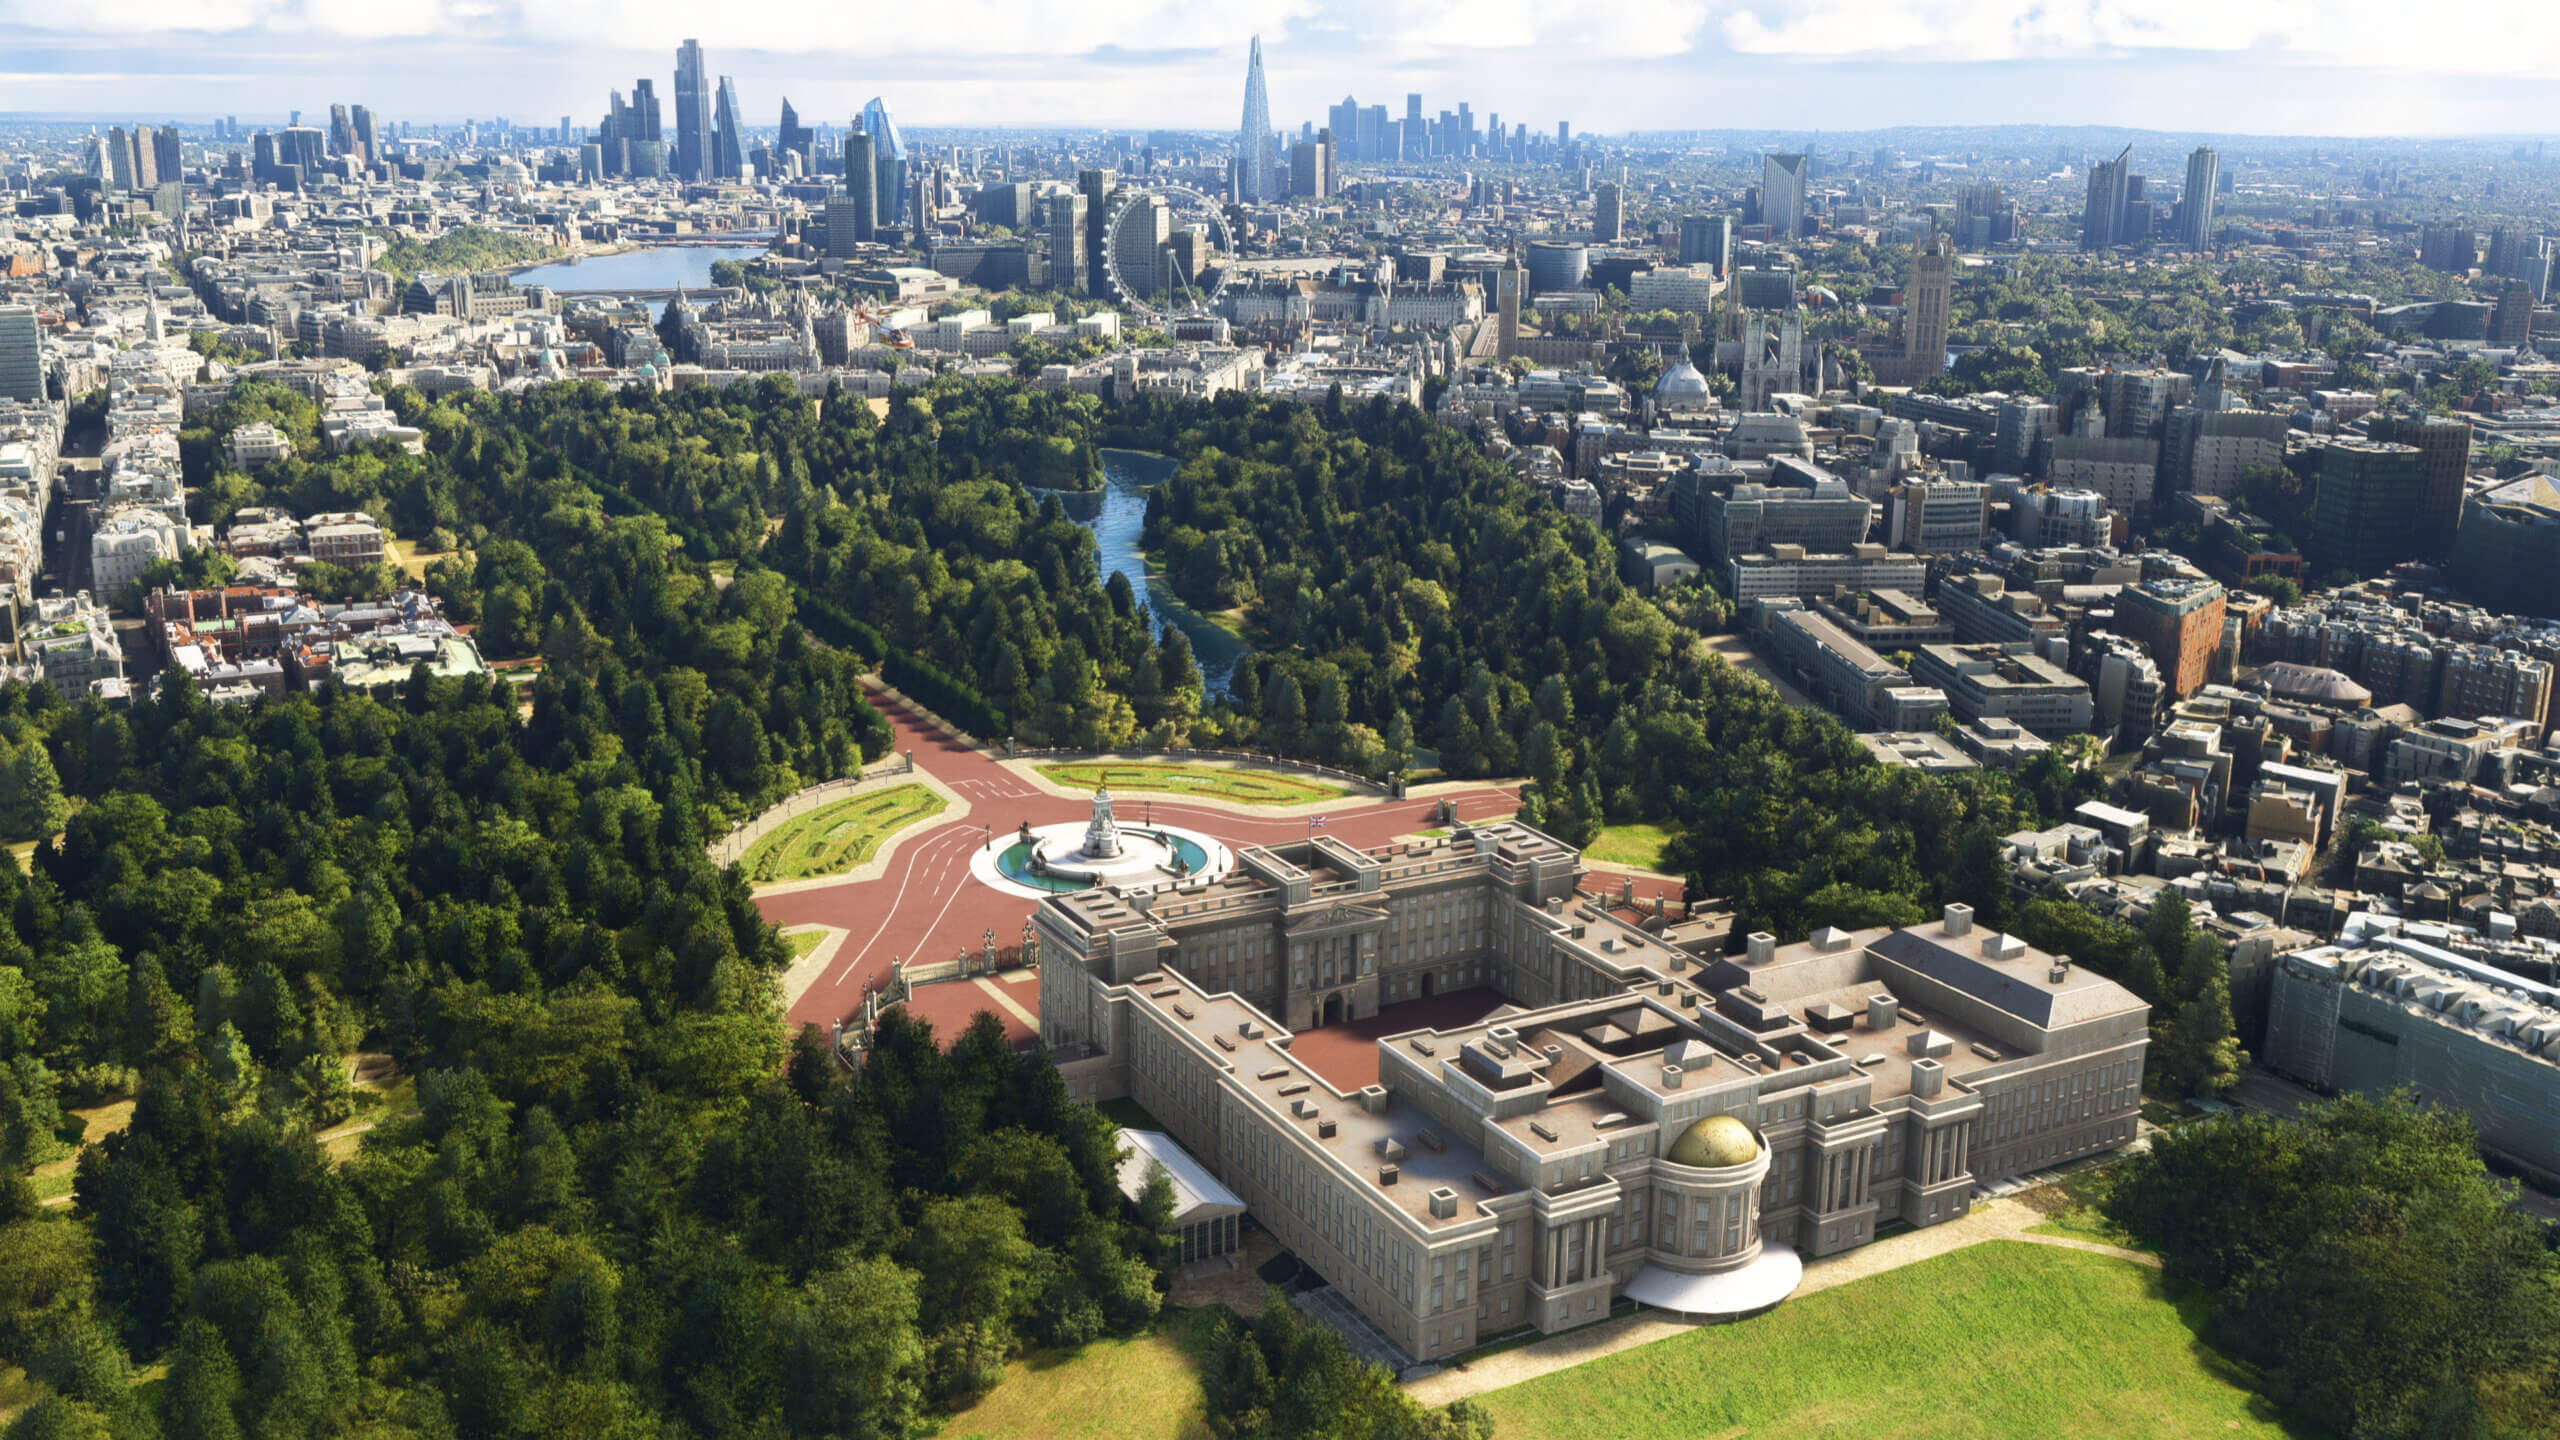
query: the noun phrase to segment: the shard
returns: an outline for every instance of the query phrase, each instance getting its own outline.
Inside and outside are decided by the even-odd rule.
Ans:
[[[1258,36],[1251,43],[1238,150],[1239,175],[1237,188],[1239,200],[1260,203],[1277,199],[1277,165],[1261,54]]]

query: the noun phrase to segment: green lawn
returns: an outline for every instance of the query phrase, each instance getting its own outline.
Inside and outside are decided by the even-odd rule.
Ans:
[[[860,795],[824,807],[784,823],[757,841],[745,856],[745,868],[753,882],[783,881],[837,873],[853,868],[869,858],[887,836],[946,809],[946,801],[922,784],[908,784]]]
[[[1978,1439],[2287,1436],[2249,1389],[2245,1370],[2206,1348],[2193,1327],[2201,1319],[2163,1296],[2157,1273],[2112,1257],[2016,1242],[1988,1242],[1798,1300],[1738,1325],[1704,1328],[1483,1395],[1502,1436],[1608,1436],[1615,1440],[1695,1440],[1699,1437],[1785,1435],[1794,1440],[1871,1440],[1876,1435]]]
[[[1648,823],[1607,826],[1602,829],[1583,853],[1586,860],[1603,865],[1619,865],[1657,871],[1665,867],[1664,853],[1669,843],[1680,834],[1676,827]]]
[[[828,934],[823,930],[809,930],[785,934],[782,938],[794,960],[804,958],[826,940]]]
[[[1168,1312],[1150,1333],[1130,1339],[1098,1341],[1070,1354],[1040,1353],[1008,1364],[1004,1380],[975,1406],[953,1417],[940,1431],[941,1437],[1041,1437],[1045,1440],[1199,1440],[1207,1435],[1197,1357],[1205,1347],[1213,1309]]]
[[[2045,1221],[2029,1228],[2031,1232],[2096,1242],[2128,1249],[2147,1249],[2138,1240],[2109,1221],[2101,1210],[2116,1173],[2112,1164],[2088,1165],[2055,1183],[2024,1194],[2023,1201],[2046,1215]]]
[[[1146,762],[1069,762],[1040,765],[1040,772],[1055,783],[1071,788],[1170,793],[1217,798],[1239,803],[1262,805],[1291,805],[1338,798],[1345,792],[1338,786],[1295,775],[1195,765]]]

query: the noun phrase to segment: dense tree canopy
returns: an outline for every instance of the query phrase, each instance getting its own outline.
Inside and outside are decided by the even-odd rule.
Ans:
[[[2112,1218],[2160,1252],[2171,1279],[2200,1287],[2214,1298],[2216,1339],[2262,1367],[2269,1394],[2333,1434],[2370,1439],[2550,1435],[2560,1400],[2560,1270],[2535,1221],[2508,1204],[2507,1186],[2484,1171],[2468,1118],[2396,1098],[2345,1099],[2312,1107],[2296,1120],[2247,1115],[2165,1131],[2127,1166],[2107,1201]]]

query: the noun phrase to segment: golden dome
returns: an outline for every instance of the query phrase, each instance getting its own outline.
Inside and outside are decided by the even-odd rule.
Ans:
[[[1720,1169],[1747,1164],[1759,1155],[1759,1144],[1746,1123],[1731,1115],[1715,1115],[1703,1119],[1690,1126],[1668,1150],[1666,1157],[1671,1163],[1696,1168]]]

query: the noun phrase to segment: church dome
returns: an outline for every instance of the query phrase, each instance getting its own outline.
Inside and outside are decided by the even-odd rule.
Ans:
[[[1712,399],[1708,381],[1698,369],[1686,359],[1681,359],[1664,370],[1653,387],[1652,396],[1658,404],[1688,404],[1706,402]]]
[[[1721,1169],[1747,1164],[1759,1155],[1759,1143],[1745,1123],[1732,1115],[1714,1115],[1696,1122],[1678,1138],[1665,1154],[1670,1163],[1696,1168]]]

